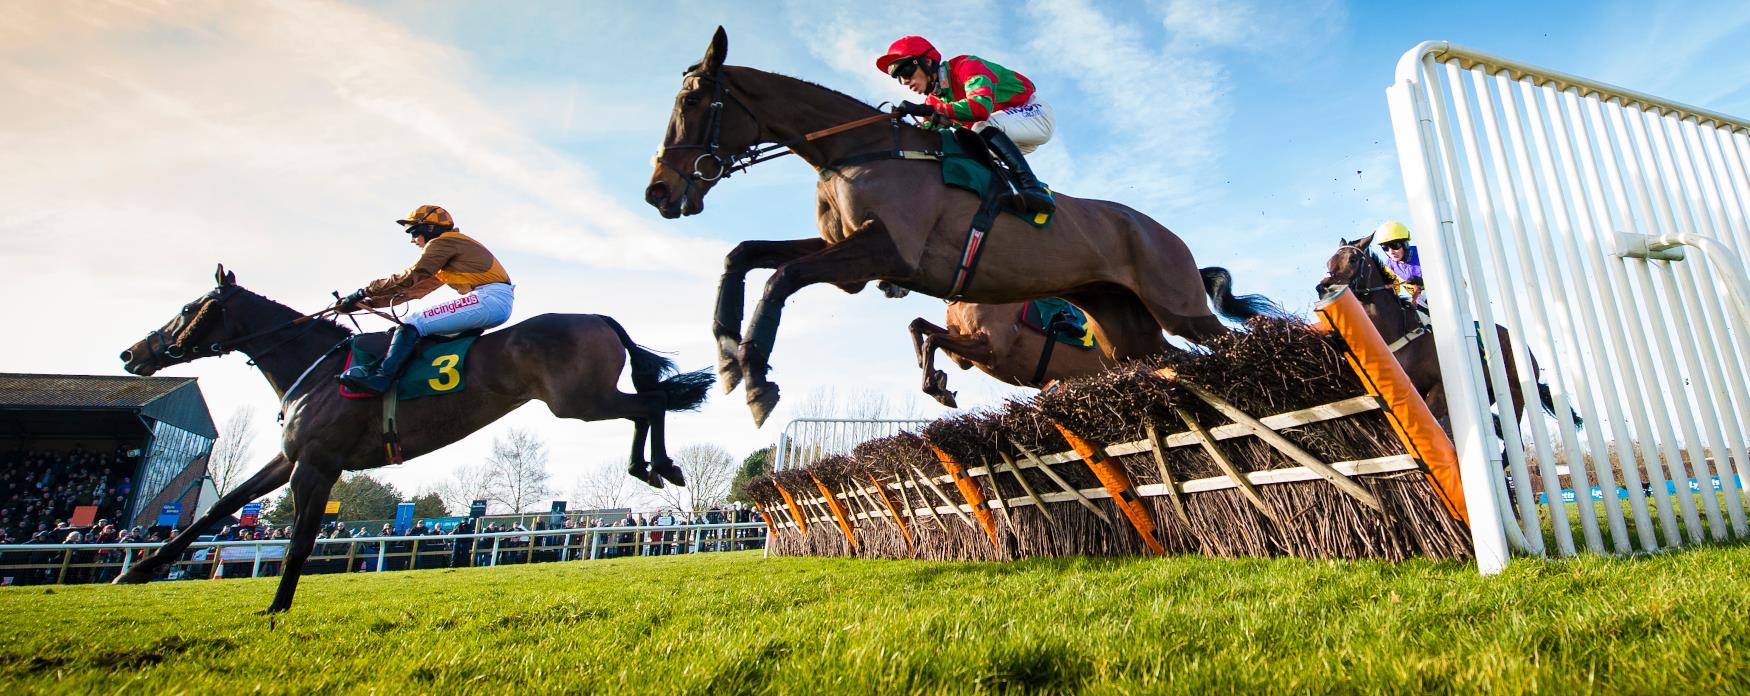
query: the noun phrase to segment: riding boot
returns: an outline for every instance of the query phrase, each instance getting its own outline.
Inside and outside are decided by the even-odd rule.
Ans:
[[[385,394],[401,374],[402,370],[412,353],[419,336],[418,330],[410,324],[400,324],[394,330],[386,353],[374,372],[358,365],[349,368],[338,377],[339,381],[349,389],[356,392],[375,394]]]
[[[1017,185],[1017,191],[1027,211],[1036,214],[1054,212],[1055,204],[1053,197],[1041,184],[1032,171],[1019,147],[999,128],[987,127],[979,131],[992,151],[1013,174]]]

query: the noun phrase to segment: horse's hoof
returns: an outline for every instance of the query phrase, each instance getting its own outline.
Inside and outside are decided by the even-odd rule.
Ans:
[[[267,608],[256,612],[256,615],[261,616],[270,616],[276,614],[283,613],[289,610],[289,606],[282,606],[275,604],[276,605],[271,605]]]
[[[761,427],[774,409],[780,398],[779,389],[775,384],[768,383],[758,387],[749,387],[748,392],[748,402],[756,427]]]
[[[734,365],[726,367],[720,367],[718,373],[724,394],[730,394],[739,386],[743,378],[739,365]]]
[[[633,478],[653,487],[659,489],[663,487],[661,478],[653,474],[644,462],[634,462],[628,469],[628,475]]]
[[[957,408],[956,396],[957,392],[945,391],[931,394],[937,402],[948,408]]]
[[[653,464],[653,472],[659,476],[661,480],[665,480],[669,483],[681,487],[685,487],[686,483],[684,473],[681,468],[670,463],[665,465],[661,463]]]
[[[129,571],[118,576],[110,583],[113,585],[121,585],[144,584],[148,582],[150,578],[146,574],[136,573],[132,568]]]

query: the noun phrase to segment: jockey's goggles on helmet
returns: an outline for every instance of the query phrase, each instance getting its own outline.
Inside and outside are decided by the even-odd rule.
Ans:
[[[914,57],[899,60],[893,63],[889,67],[889,74],[895,79],[903,82],[908,79],[921,64],[921,58]]]
[[[1380,246],[1384,249],[1390,251],[1400,250],[1408,246],[1407,240],[1392,240],[1394,241],[1383,242]]]

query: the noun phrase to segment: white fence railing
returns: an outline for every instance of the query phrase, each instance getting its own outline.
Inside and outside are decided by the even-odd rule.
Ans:
[[[850,453],[857,445],[869,440],[893,435],[906,430],[917,431],[932,421],[916,419],[854,419],[798,418],[788,423],[780,436],[773,462],[774,471],[806,466],[825,456]]]
[[[580,560],[628,556],[659,555],[763,548],[767,526],[758,522],[591,528],[451,534],[318,539],[304,573],[375,571]],[[14,584],[108,581],[163,543],[77,544],[18,544],[0,545],[0,578],[10,578]],[[171,579],[202,577],[260,577],[263,573],[276,574],[290,544],[289,540],[197,541],[165,573]]]
[[[1507,563],[1508,545],[1529,554],[1649,551],[1747,534],[1741,482],[1750,481],[1746,425],[1750,410],[1750,282],[1742,261],[1750,246],[1750,149],[1746,121],[1443,43],[1423,43],[1404,55],[1387,95],[1428,294],[1481,572],[1496,572]],[[1510,381],[1525,393],[1527,418],[1502,417],[1497,434],[1490,403],[1507,404]],[[1579,504],[1538,506],[1527,450],[1548,501],[1561,501],[1563,489],[1579,492]],[[1540,415],[1538,380],[1547,382],[1555,416]],[[1513,339],[1504,347],[1489,326],[1504,326]],[[1503,360],[1482,360],[1486,356],[1511,355],[1517,368],[1509,375]]]

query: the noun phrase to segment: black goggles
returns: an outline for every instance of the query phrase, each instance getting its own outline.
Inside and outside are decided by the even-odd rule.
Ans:
[[[903,82],[909,78],[920,65],[920,60],[914,57],[902,59],[893,63],[889,67],[889,74],[895,79]]]
[[[1380,245],[1383,249],[1390,250],[1398,250],[1407,247],[1408,243],[1406,240],[1392,240],[1394,241],[1385,242]]]

